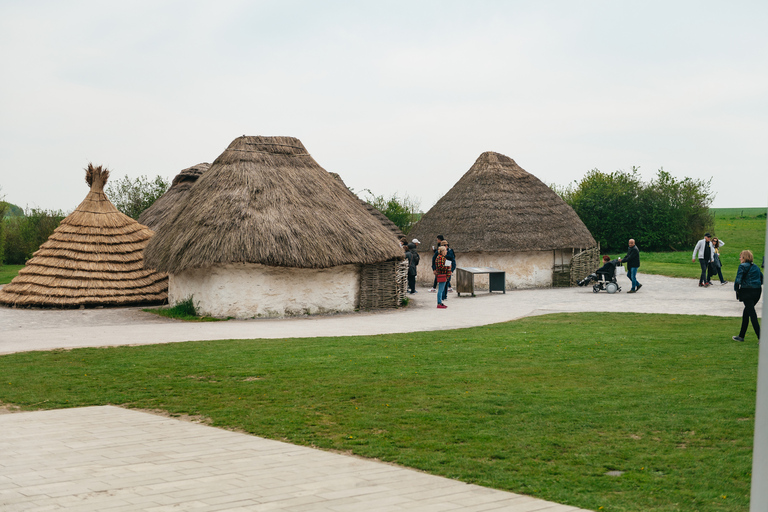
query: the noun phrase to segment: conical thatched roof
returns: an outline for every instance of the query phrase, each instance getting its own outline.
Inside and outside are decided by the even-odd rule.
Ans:
[[[402,250],[390,234],[349,192],[343,185],[318,165],[298,139],[290,137],[243,136],[235,139],[188,192],[185,200],[177,204],[149,244],[145,253],[146,265],[173,274],[192,268],[202,268],[237,262],[301,268],[326,268],[347,264],[371,264],[403,257]]]
[[[347,188],[339,174],[331,172],[330,175],[339,180],[344,187],[348,190],[350,194],[362,204],[368,211],[372,215],[388,230],[391,232],[394,237],[398,240],[405,235],[396,224],[389,219],[385,214],[369,203],[360,198],[353,192]]]
[[[493,251],[526,251],[592,247],[597,244],[589,231],[572,208],[544,183],[518,166],[510,157],[494,152],[484,152],[469,170],[420,220],[412,229],[409,235],[422,240],[433,240],[442,233],[456,252]]]
[[[0,291],[0,302],[8,305],[49,307],[116,306],[161,302],[167,299],[167,276],[143,268],[143,250],[154,232],[116,209],[104,194],[103,187],[109,175],[109,170],[89,165],[86,171],[86,181],[91,188],[85,199],[72,214],[65,218],[14,279]]]
[[[184,197],[189,189],[205,171],[210,168],[210,163],[201,163],[183,170],[173,179],[171,187],[146,210],[139,216],[138,221],[156,232],[159,226],[167,217],[172,207]]]

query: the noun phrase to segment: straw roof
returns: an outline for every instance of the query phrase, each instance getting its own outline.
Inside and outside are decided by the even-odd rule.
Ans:
[[[472,167],[420,220],[412,229],[409,235],[422,240],[432,240],[441,233],[456,252],[493,251],[509,252],[593,247],[597,244],[591,234],[574,210],[546,185],[516,164],[513,159],[495,152],[482,153]]]
[[[387,216],[371,204],[358,197],[356,194],[347,188],[339,174],[331,172],[330,175],[339,180],[343,186],[349,190],[350,194],[362,204],[368,211],[372,215],[387,229],[391,232],[394,237],[398,240],[405,235],[395,223],[390,220]]]
[[[64,307],[93,306],[117,306],[161,302],[167,299],[167,275],[143,269],[142,251],[153,234],[151,230],[118,211],[102,192],[110,171],[89,164],[86,170],[86,181],[91,188],[85,199],[72,214],[65,218],[14,279],[0,291],[0,303],[19,306]]]
[[[210,168],[210,163],[201,163],[183,170],[173,178],[171,187],[146,210],[139,216],[138,221],[156,232],[161,223],[167,216],[174,205],[182,199],[190,188],[204,172]]]
[[[326,268],[348,264],[371,264],[404,257],[402,250],[390,234],[339,181],[318,165],[298,139],[290,137],[243,136],[235,139],[188,192],[184,201],[176,205],[147,247],[145,254],[145,265],[173,274],[192,268],[202,268],[231,263],[257,263],[266,265],[302,268]]]

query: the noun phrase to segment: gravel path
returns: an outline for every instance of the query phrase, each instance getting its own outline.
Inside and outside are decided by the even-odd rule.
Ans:
[[[0,354],[24,351],[82,347],[148,344],[200,340],[307,337],[384,334],[462,328],[513,320],[523,317],[558,312],[608,312],[668,313],[740,317],[743,305],[736,300],[731,283],[699,289],[696,280],[649,275],[638,275],[643,288],[637,294],[626,294],[629,284],[625,277],[619,279],[624,291],[616,294],[595,293],[588,287],[535,289],[509,291],[505,294],[480,292],[476,297],[449,295],[447,310],[436,310],[436,295],[423,288],[413,296],[409,307],[397,310],[282,319],[236,320],[206,323],[184,322],[164,318],[132,308],[65,310],[16,309],[0,307]],[[738,333],[738,322],[734,320],[734,333]]]

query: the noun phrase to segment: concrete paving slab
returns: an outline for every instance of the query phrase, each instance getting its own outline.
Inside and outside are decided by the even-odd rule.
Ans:
[[[173,511],[262,510],[334,512],[347,511],[450,511],[459,510],[520,512],[527,511],[563,512],[581,509],[515,494],[463,483],[383,463],[302,447],[161,416],[109,406],[8,414],[0,416],[0,429],[5,449],[0,454],[0,510],[79,510],[118,511],[122,510]],[[227,460],[239,461],[234,467],[221,462]],[[144,462],[135,462],[138,453]]]

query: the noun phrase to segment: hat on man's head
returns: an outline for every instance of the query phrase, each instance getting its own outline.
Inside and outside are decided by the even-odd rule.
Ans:
[[[704,236],[707,237],[711,237],[711,234],[709,233],[705,233]]]
[[[420,244],[420,241],[418,239],[414,238],[412,241],[412,243],[416,244]]]

